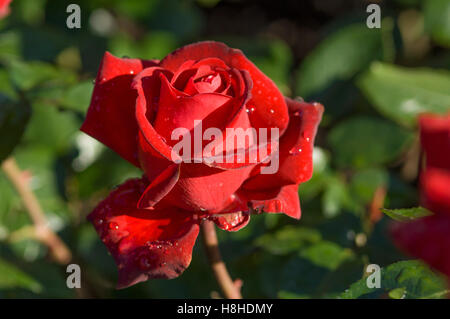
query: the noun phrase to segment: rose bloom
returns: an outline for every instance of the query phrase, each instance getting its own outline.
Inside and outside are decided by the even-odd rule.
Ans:
[[[111,193],[88,217],[117,263],[119,271],[118,288],[123,288],[151,278],[175,278],[190,265],[192,251],[202,220],[211,220],[224,230],[235,231],[245,226],[249,221],[251,213],[283,213],[296,219],[300,218],[300,208],[297,190],[299,184],[308,180],[312,174],[312,156],[314,137],[324,109],[318,102],[311,104],[283,97],[276,85],[239,51],[217,42],[200,42],[183,47],[173,52],[160,61],[120,58],[105,52],[96,80],[91,103],[81,130],[103,143],[144,172],[142,178],[128,180]],[[228,128],[278,129],[280,138],[270,145],[267,158],[257,157],[256,162],[248,160],[221,163],[200,161],[182,162],[172,158],[172,147],[178,142],[171,138],[172,132],[180,127],[194,130],[194,120],[202,120],[202,130],[217,128],[224,132]],[[275,155],[280,167],[275,174],[261,174],[261,168],[270,164]],[[261,145],[250,139],[244,147],[260,149]],[[226,133],[217,143],[227,143]]]
[[[12,0],[0,0],[0,19],[8,15],[10,11],[9,4],[10,4]]]
[[[407,223],[396,223],[392,230],[394,240],[398,247],[415,258],[421,259],[437,270],[450,277],[450,114],[446,116],[430,115],[424,115],[419,118],[421,142],[425,155],[425,167],[420,177],[421,197],[422,204],[435,214]]]

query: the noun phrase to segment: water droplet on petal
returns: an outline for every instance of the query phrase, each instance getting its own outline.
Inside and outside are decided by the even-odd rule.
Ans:
[[[98,226],[102,225],[103,223],[103,219],[99,218],[100,219],[96,219],[94,222],[95,225]]]
[[[302,132],[302,136],[308,143],[310,141],[310,137],[307,136],[306,132]]]
[[[296,147],[292,148],[289,152],[289,154],[294,155],[299,155],[302,151],[302,149],[298,147]]]
[[[108,229],[113,229],[117,230],[119,229],[119,225],[118,224],[114,222],[110,222],[108,226],[110,228]]]

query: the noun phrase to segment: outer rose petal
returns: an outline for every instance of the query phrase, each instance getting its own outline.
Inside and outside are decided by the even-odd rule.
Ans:
[[[419,120],[421,139],[421,143],[426,155],[426,164],[427,168],[433,167],[450,170],[450,114],[446,116],[428,114],[420,116]]]
[[[432,168],[434,169],[428,169],[422,174],[421,179],[421,189],[422,205],[426,207],[432,211],[439,214],[446,214],[450,217],[450,170],[448,171]]]
[[[146,280],[150,278],[163,278],[170,279],[179,276],[190,264],[193,246],[199,231],[199,227],[192,214],[173,207],[157,207],[153,210],[136,209],[137,202],[148,183],[146,179],[131,179],[120,186],[98,205],[88,218],[93,224],[100,237],[116,261],[119,271],[118,288],[124,288]]]
[[[181,173],[178,181],[171,191],[167,195],[165,200],[172,202],[180,208],[193,211],[203,211],[211,213],[220,213],[229,203],[229,197],[239,189],[243,182],[248,177],[253,166],[244,167],[239,169],[224,170],[212,167],[202,164],[190,163],[192,164],[181,164]]]
[[[214,221],[217,226],[221,229],[234,232],[240,230],[248,224],[250,220],[250,214],[245,212],[235,212],[237,213],[219,214],[209,217],[210,220]]]
[[[391,233],[397,246],[412,257],[421,259],[446,275],[450,277],[450,238],[449,234],[450,230],[450,218],[445,215],[434,215],[407,223],[394,223],[391,229]]]
[[[250,116],[253,127],[257,128],[264,127],[264,128],[277,127],[280,129],[280,134],[286,129],[289,119],[286,104],[282,94],[270,78],[263,73],[250,61],[245,56],[240,50],[230,48],[223,43],[211,41],[205,41],[192,44],[183,47],[173,52],[164,58],[161,62],[161,66],[174,72],[187,60],[199,60],[211,57],[216,57],[222,60],[229,66],[241,70],[245,70],[249,72],[253,81],[252,98],[248,105],[253,105],[254,109]]]
[[[144,68],[151,66],[156,65],[157,61],[148,61],[136,59],[124,59],[118,58],[106,52],[101,63],[96,80],[90,106],[88,110],[86,118],[81,128],[82,131],[90,135],[111,148],[124,158],[139,167],[137,152],[137,138],[138,128],[135,117],[135,103],[137,95],[135,91],[130,87],[135,74],[139,73]]]
[[[310,179],[313,171],[312,152],[313,154],[314,141],[316,134],[324,109],[322,105],[318,103],[314,103],[310,104],[286,98],[287,104],[289,108],[290,121],[287,129],[280,140],[279,153],[279,170],[274,174],[260,174],[260,166],[256,168],[252,173],[253,177],[244,184],[243,188],[249,190],[259,190],[301,183]]]
[[[301,215],[300,203],[298,193],[298,185],[291,185],[282,187],[276,197],[272,199],[266,200],[251,200],[251,207],[256,210],[262,210],[267,213],[283,213],[288,216],[296,219],[300,219]]]

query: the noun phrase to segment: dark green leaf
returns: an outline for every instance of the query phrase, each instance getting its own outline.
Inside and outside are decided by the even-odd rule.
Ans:
[[[3,138],[0,144],[0,162],[4,160],[13,150],[20,140],[30,117],[30,107],[25,101],[17,102],[14,101],[8,97],[1,93],[0,94],[0,134]]]

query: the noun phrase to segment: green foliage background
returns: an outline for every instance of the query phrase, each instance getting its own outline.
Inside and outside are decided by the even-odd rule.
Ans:
[[[388,236],[389,217],[370,215],[370,205],[379,189],[387,191],[383,206],[392,209],[418,206],[417,173],[420,166],[416,116],[423,112],[448,112],[450,108],[450,2],[446,0],[402,0],[382,1],[382,29],[367,29],[366,1],[336,1],[150,0],[87,0],[77,1],[13,0],[10,16],[0,21],[0,161],[12,154],[30,179],[30,184],[44,209],[50,225],[70,248],[82,270],[83,286],[81,290],[67,288],[65,268],[55,264],[48,256],[46,247],[34,240],[26,230],[31,223],[18,196],[5,176],[0,173],[0,297],[55,298],[93,297],[208,298],[217,287],[210,272],[199,240],[194,251],[192,264],[180,278],[168,281],[154,280],[123,290],[114,290],[117,273],[113,260],[85,217],[112,188],[127,178],[140,175],[139,171],[107,149],[78,131],[89,103],[97,68],[105,49],[120,57],[161,58],[183,44],[206,39],[222,41],[239,48],[279,85],[284,94],[322,102],[327,108],[318,134],[314,158],[314,177],[299,188],[303,216],[299,222],[280,215],[254,216],[247,227],[236,233],[219,232],[221,249],[233,277],[244,280],[243,296],[255,298],[440,298],[447,294],[445,280],[420,262],[412,261],[395,249]],[[382,266],[382,289],[368,289],[365,283],[365,266],[372,263]],[[79,3],[82,14],[82,28],[69,30],[66,25],[68,3]],[[400,219],[403,210],[389,211]],[[406,212],[408,219],[417,215]]]

